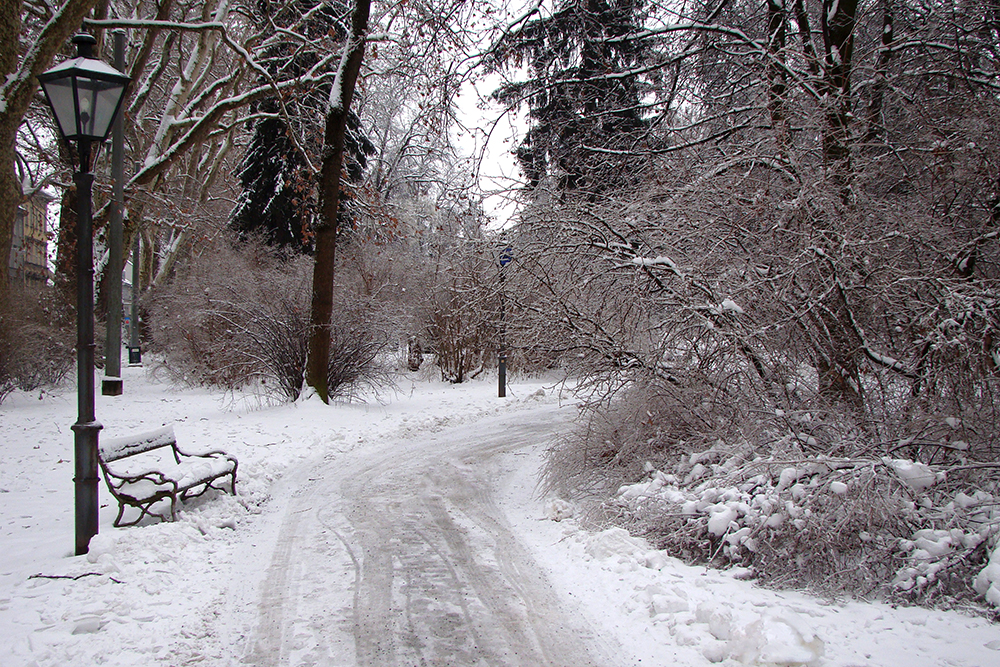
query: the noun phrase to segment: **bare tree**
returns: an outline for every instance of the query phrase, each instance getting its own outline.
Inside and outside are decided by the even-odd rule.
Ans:
[[[409,118],[401,135],[392,132],[393,113],[380,113],[383,119],[381,146],[383,150],[376,158],[369,203],[377,207],[384,205],[394,185],[402,180],[417,188],[427,188],[429,183],[420,183],[420,178],[399,180],[398,171],[404,163],[413,163],[411,151],[415,151],[418,161],[436,161],[434,147],[417,146],[424,127],[441,137],[447,130],[445,125],[433,128],[434,118],[447,118],[452,102],[450,93],[457,87],[453,76],[438,78],[437,73],[452,71],[446,51],[464,47],[462,2],[445,4],[444,10],[431,4],[418,3],[391,5],[376,19],[393,47],[388,50],[401,57],[404,71],[413,69],[415,62],[422,76],[410,78],[410,83],[422,87],[430,106],[439,111],[417,122]],[[338,232],[335,215],[342,195],[341,168],[347,117],[362,70],[370,9],[365,0],[360,0],[353,13],[350,32],[342,50],[341,63],[327,110],[323,164],[320,177],[320,205],[322,222],[317,229],[309,360],[305,381],[325,400],[324,375],[329,319],[333,309],[332,294]],[[390,137],[398,142],[391,153],[387,153]],[[447,147],[447,139],[442,139],[437,145]],[[418,171],[429,174],[434,172],[426,168]],[[370,76],[376,77],[380,74],[375,68]]]
[[[154,292],[151,308],[156,324],[152,329],[151,348],[165,357],[165,370],[175,381],[248,391],[268,400],[295,401],[302,391],[309,330],[310,259],[300,254],[279,250],[253,238],[237,242],[228,233],[199,247],[187,264],[185,273]],[[346,396],[366,385],[378,388],[388,381],[381,355],[394,343],[395,324],[376,300],[340,289],[336,292],[341,306],[331,321],[332,341],[327,383],[332,396]]]
[[[307,384],[314,389],[324,402],[328,402],[329,394],[327,386],[331,329],[330,322],[333,311],[333,281],[342,166],[348,117],[364,55],[370,8],[369,0],[357,0],[352,19],[350,32],[344,44],[340,66],[332,87],[328,104],[324,137],[324,152],[320,183],[320,223],[316,228],[316,246],[314,263],[308,358],[305,376]]]
[[[24,195],[15,167],[17,160],[16,148],[18,131],[38,88],[37,76],[49,67],[55,55],[65,46],[68,39],[79,27],[85,15],[96,4],[91,0],[69,0],[64,4],[53,6],[45,4],[31,5],[20,0],[4,0],[0,5],[0,28],[6,36],[0,48],[0,77],[4,77],[0,89],[0,178],[0,199],[6,203],[0,210],[0,309],[6,302],[9,287],[7,258],[10,250],[16,210]],[[30,22],[22,23],[26,7],[31,9]]]
[[[518,225],[518,270],[510,285],[524,316],[515,337],[563,354],[563,361],[589,381],[601,411],[618,397],[635,397],[632,425],[610,419],[601,444],[587,451],[635,475],[644,457],[679,456],[678,441],[690,448],[746,437],[741,425],[763,424],[756,437],[767,443],[765,431],[786,428],[758,415],[800,410],[821,416],[827,435],[797,445],[832,452],[888,452],[888,443],[929,436],[913,457],[947,457],[937,424],[962,422],[967,454],[984,461],[996,456],[996,322],[987,305],[996,293],[997,154],[987,121],[996,113],[1000,69],[994,6],[935,11],[913,3],[722,3],[692,7],[682,15],[662,5],[632,32],[606,39],[651,43],[657,70],[650,76],[650,141],[627,152],[654,161],[649,178],[634,187],[580,200],[557,188],[533,190]]]

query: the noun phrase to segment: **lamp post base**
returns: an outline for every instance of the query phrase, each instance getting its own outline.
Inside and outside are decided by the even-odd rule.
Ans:
[[[506,354],[501,354],[499,358],[498,367],[498,398],[506,398]]]
[[[121,378],[106,378],[102,380],[102,395],[109,396],[119,396],[123,394],[123,382]]]
[[[87,554],[91,538],[98,534],[99,527],[98,468],[98,433],[103,428],[99,422],[93,421],[84,423],[76,423],[71,427],[75,435],[75,552],[77,556]]]

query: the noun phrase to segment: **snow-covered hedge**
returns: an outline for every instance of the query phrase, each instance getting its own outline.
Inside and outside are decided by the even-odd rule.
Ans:
[[[708,451],[689,455],[670,473],[647,464],[647,479],[620,487],[613,503],[665,549],[694,561],[751,567],[757,577],[773,583],[804,586],[829,592],[906,596],[912,599],[971,598],[974,593],[1000,609],[1000,496],[995,488],[966,489],[948,479],[952,473],[967,483],[969,471],[983,467],[971,465],[944,468],[900,458],[839,458],[817,455],[793,460],[732,455],[720,443]]]
[[[234,245],[221,238],[212,250],[192,259],[181,276],[154,291],[149,301],[150,349],[164,356],[163,368],[171,379],[193,385],[215,386],[235,392],[259,391],[260,397],[279,401],[296,401],[302,392],[309,330],[309,280],[311,260],[303,256],[285,256],[257,241]],[[383,363],[384,354],[395,342],[398,325],[390,311],[369,298],[358,297],[345,290],[337,293],[338,307],[332,319],[328,382],[330,396],[348,397],[361,387],[378,387],[390,384],[389,370]]]

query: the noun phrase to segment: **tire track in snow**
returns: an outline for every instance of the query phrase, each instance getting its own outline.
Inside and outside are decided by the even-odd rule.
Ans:
[[[241,662],[259,667],[274,667],[288,665],[351,664],[354,648],[342,626],[349,623],[349,611],[353,606],[350,595],[356,562],[337,522],[338,511],[327,504],[328,491],[322,487],[323,476],[314,472],[288,503],[266,573],[260,587],[256,627],[253,633],[251,653]]]
[[[550,405],[482,419],[476,423],[382,442],[374,448],[365,447],[322,464],[289,507],[262,588],[254,651],[246,661],[256,665],[351,665],[378,667],[429,665],[500,667],[513,666],[590,667],[611,662],[606,656],[594,657],[595,633],[564,608],[493,498],[501,455],[549,438],[566,420]]]
[[[290,591],[289,576],[292,569],[292,552],[302,511],[290,508],[280,530],[272,559],[262,586],[258,635],[251,655],[248,659],[249,664],[265,667],[281,664],[281,654],[282,636],[284,629],[284,614],[286,599],[295,599],[288,595]]]

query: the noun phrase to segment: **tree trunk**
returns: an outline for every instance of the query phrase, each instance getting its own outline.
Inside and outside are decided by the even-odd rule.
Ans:
[[[822,142],[824,163],[844,205],[850,201],[851,165],[851,155],[849,141],[852,114],[851,93],[851,81],[854,35],[856,20],[857,0],[823,0],[822,25],[825,48],[825,73],[823,90],[827,94]]]
[[[5,202],[0,208],[0,308],[7,298],[9,289],[9,258],[17,206],[23,195],[16,173],[14,158],[17,130],[38,88],[37,76],[48,68],[54,56],[80,27],[84,17],[97,0],[69,0],[61,6],[34,40],[32,47],[18,67],[19,38],[23,5],[22,0],[0,0],[0,66],[0,106],[5,110],[0,116],[0,202]]]
[[[4,110],[0,117],[0,202],[5,202],[0,208],[0,308],[6,302],[9,290],[9,258],[17,206],[23,195],[14,162],[16,133],[38,88],[37,75],[47,69],[55,55],[65,44],[71,35],[79,29],[86,14],[97,0],[68,0],[61,6],[34,40],[32,47],[18,67],[19,38],[23,5],[22,0],[0,0],[0,67],[0,105]]]
[[[882,116],[884,97],[888,87],[888,67],[892,58],[892,43],[894,39],[893,17],[889,0],[881,0],[881,5],[883,16],[881,43],[875,71],[873,89],[868,109],[867,130],[862,142],[868,144],[876,140],[881,132],[882,128]]]
[[[309,343],[305,379],[325,403],[329,401],[328,372],[333,302],[333,285],[342,166],[346,132],[350,107],[363,59],[370,8],[370,0],[358,0],[353,14],[351,33],[346,44],[340,71],[333,85],[324,133],[324,151],[320,179],[320,214],[316,230]]]
[[[0,202],[4,202],[0,207],[0,312],[5,312],[9,291],[9,261],[18,206],[23,198],[22,190],[17,178],[15,167],[14,132],[7,132],[5,127],[0,133]],[[6,119],[0,122],[5,126],[8,122]]]
[[[786,16],[783,2],[779,0],[767,0],[767,28],[768,32],[767,51],[767,59],[765,65],[765,73],[768,83],[768,107],[772,128],[775,133],[781,155],[785,158],[791,140],[786,121],[785,98],[787,91],[787,78],[784,65],[786,44]]]
[[[812,39],[812,35],[808,15],[805,7],[804,0],[794,0],[792,11],[798,30],[803,55],[805,58],[807,70],[813,76],[819,76],[819,65]]]
[[[74,303],[76,291],[77,214],[77,201],[75,185],[70,185],[64,192],[60,203],[59,230],[56,242],[56,258],[54,276],[56,286],[62,294],[66,303]]]
[[[4,202],[0,209],[0,312],[5,312],[9,288],[9,262],[17,207],[23,194],[16,177],[14,140],[20,120],[5,111],[0,117],[0,202]],[[0,0],[0,34],[5,36],[0,45],[0,78],[13,73],[17,66],[18,36],[20,32],[22,4],[21,0]],[[5,96],[0,98],[0,105],[7,101]]]

